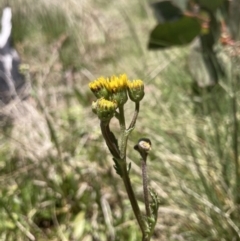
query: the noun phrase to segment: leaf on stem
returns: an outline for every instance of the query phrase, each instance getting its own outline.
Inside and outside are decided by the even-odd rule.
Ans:
[[[152,200],[150,204],[151,212],[153,215],[154,220],[153,223],[156,223],[157,221],[158,214],[158,210],[160,205],[160,201],[158,196],[155,191],[154,191],[150,189],[149,188],[149,192]]]
[[[113,160],[115,164],[114,166],[113,166],[117,174],[121,177],[123,176],[122,170],[120,165],[119,164],[118,159],[114,158],[113,159]]]

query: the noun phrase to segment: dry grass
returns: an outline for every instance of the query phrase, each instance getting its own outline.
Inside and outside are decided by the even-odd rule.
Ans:
[[[185,70],[187,49],[177,49],[161,52],[149,52],[146,47],[149,33],[155,22],[147,2],[138,0],[132,1],[121,0],[116,2],[104,0],[56,1],[11,0],[10,4],[13,8],[15,28],[14,40],[23,62],[29,64],[32,88],[32,98],[23,103],[14,103],[3,113],[14,117],[14,121],[8,129],[4,126],[0,138],[1,169],[0,174],[0,203],[3,207],[0,213],[0,240],[41,240],[139,240],[138,230],[120,179],[116,175],[112,167],[113,163],[101,137],[98,120],[92,113],[90,107],[94,98],[88,89],[88,82],[101,75],[106,76],[114,74],[127,73],[130,78],[142,78],[146,84],[146,92],[136,129],[130,138],[129,147],[129,159],[132,163],[132,177],[138,200],[142,201],[142,189],[139,174],[138,156],[131,149],[139,138],[145,136],[149,137],[153,143],[153,151],[150,156],[149,170],[150,186],[154,188],[160,197],[161,203],[158,222],[153,240],[221,240],[238,240],[239,235],[234,215],[227,216],[229,212],[234,212],[237,208],[232,201],[233,190],[226,192],[222,184],[221,164],[215,138],[214,120],[219,122],[220,143],[225,146],[222,160],[231,160],[231,140],[225,144],[225,138],[231,139],[231,134],[224,127],[232,121],[230,115],[216,115],[216,119],[196,114],[195,105],[191,97],[191,79]],[[199,173],[198,164],[207,180],[208,186],[214,194],[211,198],[204,188]],[[228,165],[228,177],[232,172],[234,164]],[[132,106],[128,105],[126,109],[127,113],[132,114]],[[220,203],[214,203],[215,194]]]

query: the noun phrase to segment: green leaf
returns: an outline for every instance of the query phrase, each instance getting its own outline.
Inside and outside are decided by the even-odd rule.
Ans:
[[[160,205],[160,201],[158,196],[156,192],[154,190],[150,189],[149,188],[149,192],[152,200],[150,204],[152,215],[153,213],[153,219],[154,217],[156,223],[158,215],[158,210]]]
[[[200,6],[201,7],[211,11],[214,11],[223,4],[226,0],[199,0],[197,1]]]
[[[170,1],[160,1],[162,2],[158,2],[151,4],[151,5],[154,10],[155,15],[159,22],[174,21],[177,19],[181,18],[183,15],[182,11]]]
[[[158,210],[160,205],[160,201],[158,196],[156,192],[154,190],[150,189],[149,188],[149,192],[152,200],[151,199],[150,206],[152,216],[149,219],[148,217],[148,222],[150,230],[150,237],[151,237],[154,231],[156,223],[157,223],[158,215]]]
[[[122,170],[120,165],[117,159],[113,157],[113,162],[114,160],[115,165],[113,166],[117,174],[121,177],[122,177]]]
[[[161,23],[157,25],[151,33],[148,48],[150,49],[167,48],[165,47],[179,46],[187,44],[191,42],[196,36],[200,34],[201,28],[200,22],[196,19],[197,18],[184,16],[178,20],[173,22]]]

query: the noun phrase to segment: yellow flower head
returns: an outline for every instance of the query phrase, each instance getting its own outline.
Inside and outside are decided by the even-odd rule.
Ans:
[[[111,93],[115,93],[120,91],[128,89],[127,88],[127,75],[125,74],[123,74],[118,77],[114,75],[107,79],[104,83],[105,88]]]
[[[144,96],[144,84],[142,80],[138,79],[137,80],[129,81],[129,79],[127,83],[128,87],[128,92],[129,96],[132,101],[137,102],[141,101]]]
[[[104,87],[104,82],[106,81],[104,77],[101,77],[89,83],[89,88],[93,91],[97,91]]]
[[[89,83],[89,87],[98,99],[103,98],[106,100],[109,100],[113,102],[118,106],[122,106],[127,102],[129,94],[129,96],[132,101],[137,102],[141,101],[144,95],[144,86],[143,81],[138,79],[132,81],[128,80],[127,74],[123,74],[118,76],[114,75],[108,78],[102,77],[99,78]]]
[[[103,77],[101,77],[89,83],[89,87],[93,93],[94,93],[97,98],[103,98],[101,97],[107,98],[108,96],[108,92],[106,88],[105,89],[105,84],[107,80]]]
[[[144,87],[143,81],[139,79],[131,81],[128,80],[127,84],[128,86],[128,88],[133,89],[140,89]]]
[[[115,110],[117,107],[116,103],[113,102],[105,99],[103,98],[102,98],[98,100],[98,108],[105,110],[113,110],[111,109]]]
[[[109,94],[109,98],[108,99],[113,101],[113,102],[117,103],[118,106],[121,106],[125,104],[128,98],[127,93],[127,75],[125,74],[121,74],[123,75],[116,76],[114,75],[106,79],[106,80],[104,83],[104,85]]]
[[[112,101],[107,100],[103,98],[97,100],[97,104],[94,104],[95,109],[98,116],[102,121],[107,121],[111,119],[114,115],[115,111],[117,107],[117,104]]]

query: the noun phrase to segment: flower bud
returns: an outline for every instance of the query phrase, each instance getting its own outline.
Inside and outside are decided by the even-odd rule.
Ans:
[[[127,82],[128,88],[128,92],[130,99],[134,102],[139,102],[143,99],[144,95],[144,85],[142,80],[132,80],[134,81],[129,81]]]
[[[109,121],[114,115],[115,111],[117,107],[117,104],[112,101],[107,100],[103,98],[97,100],[97,104],[96,111],[98,116],[100,120],[105,121]]]
[[[111,99],[112,101],[117,103],[118,106],[122,106],[123,105],[127,102],[128,98],[126,90],[122,90],[124,91],[121,91],[114,93],[111,95]]]
[[[97,98],[103,98],[108,99],[109,95],[108,91],[107,90],[105,87],[105,83],[107,80],[103,77],[101,77],[89,83],[89,87],[94,94]]]
[[[118,106],[122,106],[123,105],[127,102],[128,98],[127,93],[127,75],[125,74],[121,75],[119,77],[115,76],[110,77],[105,83],[105,87],[109,93],[109,99],[117,103]]]
[[[148,153],[151,149],[151,143],[150,139],[146,138],[141,138],[141,140],[140,138],[138,142],[134,147],[134,149],[141,153]]]

